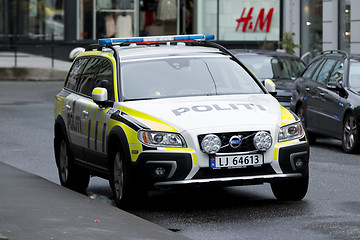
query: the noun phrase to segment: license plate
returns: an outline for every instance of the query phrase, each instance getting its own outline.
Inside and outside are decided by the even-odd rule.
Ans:
[[[214,156],[210,157],[210,167],[214,169],[227,168],[244,168],[250,166],[259,166],[263,165],[264,162],[262,154],[246,154],[244,155],[220,156]]]

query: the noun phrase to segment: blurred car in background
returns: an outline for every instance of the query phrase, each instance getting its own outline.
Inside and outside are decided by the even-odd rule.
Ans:
[[[249,68],[262,82],[266,79],[271,79],[276,85],[276,89],[277,93],[276,98],[284,107],[289,108],[292,91],[296,79],[302,72],[305,68],[305,64],[297,56],[281,52],[274,51],[256,50],[231,49],[230,52]]]
[[[296,80],[290,107],[301,119],[308,133],[308,138],[310,143],[315,141],[318,136],[323,136],[335,138],[341,140],[343,150],[348,153],[359,151],[360,143],[359,135],[360,131],[360,59],[350,55],[346,52],[337,50],[333,50],[324,52],[312,60],[298,79]]]

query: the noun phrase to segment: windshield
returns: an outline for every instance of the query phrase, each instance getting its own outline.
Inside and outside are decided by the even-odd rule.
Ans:
[[[351,62],[349,74],[349,87],[353,88],[357,88],[360,89],[360,62]]]
[[[231,94],[251,94],[264,93],[258,85],[246,71],[236,62],[226,56],[201,58],[191,57],[177,57],[170,57],[131,61],[125,61],[121,63],[121,90],[125,100],[129,100],[159,98],[189,96]]]
[[[288,79],[295,80],[301,73],[304,70],[305,66],[299,59],[292,58],[278,57],[274,57],[259,55],[248,56],[239,54],[237,56],[247,67],[253,71],[258,78],[263,79],[269,78],[272,79]]]

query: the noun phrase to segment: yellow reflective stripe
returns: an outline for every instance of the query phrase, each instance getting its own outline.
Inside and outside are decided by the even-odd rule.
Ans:
[[[195,151],[193,149],[185,148],[166,148],[166,151],[185,151],[189,152],[190,151]]]
[[[192,153],[193,165],[197,165],[198,164],[197,157],[196,153]]]
[[[100,107],[96,107],[94,111],[92,122],[91,137],[92,138],[94,139],[95,137],[94,138],[95,132],[95,123],[97,112],[97,111],[99,108]]]
[[[105,114],[108,110],[109,108],[108,109],[104,109],[102,112],[102,115],[101,116],[99,126],[100,124],[99,128],[98,141],[101,141],[103,126],[103,121]]]
[[[135,118],[141,122],[148,126],[153,130],[167,131],[174,132],[178,132],[177,130],[168,124],[162,121],[147,114],[140,112],[136,110],[125,107],[123,107],[122,110],[124,112]]]
[[[276,144],[275,143],[275,147],[277,147],[287,145],[291,145],[295,144],[295,141],[288,141],[284,142],[280,142]]]
[[[278,160],[278,153],[279,155],[278,151],[279,153],[279,148],[275,148],[274,151],[274,155],[273,160]]]
[[[280,105],[281,111],[281,125],[279,126],[283,126],[288,124],[291,123],[295,122],[295,118],[294,117],[287,109]]]
[[[136,161],[139,155],[142,151],[142,146],[138,140],[137,137],[137,132],[133,130],[133,129],[122,123],[119,123],[120,127],[121,126],[125,133],[127,140],[129,144],[130,153],[131,157],[131,159],[134,163]],[[132,154],[132,150],[137,150],[138,152],[138,154]]]
[[[86,117],[85,126],[85,136],[88,136],[89,132],[88,134],[88,123],[89,119],[87,118]],[[88,107],[87,111],[90,112],[90,109],[92,105],[91,103]]]

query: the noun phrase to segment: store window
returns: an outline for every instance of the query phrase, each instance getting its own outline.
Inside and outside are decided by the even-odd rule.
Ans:
[[[138,6],[138,0],[79,0],[79,15],[78,38],[79,40],[88,39],[97,39],[107,37],[132,37],[137,35],[137,19],[136,10]]]
[[[322,50],[322,0],[302,0],[301,3],[302,12],[301,21],[301,55],[308,53],[313,56],[315,56],[321,52]]]
[[[351,23],[350,25],[351,15],[351,0],[340,0],[339,3],[339,48],[340,50],[344,50],[350,52],[350,34],[351,34],[350,30]]]
[[[140,36],[171,35],[177,34],[178,30],[177,23],[178,25],[178,12],[179,0],[144,0],[140,2]]]
[[[198,18],[197,23],[198,32],[202,32],[210,34],[216,34],[218,40],[239,41],[280,41],[280,0],[269,0],[265,1],[261,0],[197,0],[197,14]]]
[[[20,16],[16,16],[17,19],[21,19],[18,27],[19,29],[18,34],[22,37],[27,37],[33,39],[46,40],[50,40],[53,38],[56,40],[64,40],[64,0],[30,0],[28,1],[22,1],[21,6],[21,11]]]

